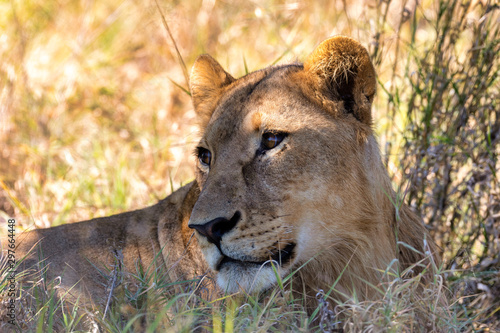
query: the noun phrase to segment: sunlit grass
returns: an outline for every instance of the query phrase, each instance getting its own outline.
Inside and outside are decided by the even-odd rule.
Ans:
[[[396,186],[409,189],[406,200],[419,211],[444,252],[445,268],[439,279],[446,278],[452,293],[452,317],[440,316],[449,322],[449,330],[473,331],[488,327],[499,328],[499,281],[500,174],[499,56],[500,24],[498,5],[491,1],[435,1],[413,2],[389,1],[200,1],[159,2],[181,55],[188,68],[200,53],[210,53],[235,77],[274,63],[300,61],[324,38],[338,33],[352,36],[368,48],[377,71],[379,86],[374,110],[375,124],[384,158]],[[18,231],[31,227],[48,227],[143,207],[157,201],[193,178],[191,152],[198,135],[183,69],[171,39],[164,28],[155,2],[112,0],[103,2],[14,0],[0,4],[0,222],[15,216]],[[144,305],[130,294],[104,318],[95,318],[107,331],[136,330],[145,325],[152,331],[158,327],[178,331],[202,327],[215,331],[304,330],[310,319],[299,301],[280,289],[272,291],[268,304],[250,297],[192,306],[190,294],[160,296],[165,289],[149,289],[153,279],[138,278],[152,301]],[[336,304],[352,331],[369,322],[399,331],[413,330],[408,321],[430,293],[442,288],[441,281],[430,287],[419,301],[411,297],[412,281],[398,281],[386,288],[395,295],[373,303]],[[42,325],[56,303],[37,303],[38,312],[29,325]],[[73,327],[78,317],[69,310],[66,327]],[[51,299],[50,287],[43,296],[34,299],[39,301]],[[5,233],[4,223],[0,223],[0,235]],[[433,314],[428,306],[423,313]],[[418,304],[413,309],[408,301]]]

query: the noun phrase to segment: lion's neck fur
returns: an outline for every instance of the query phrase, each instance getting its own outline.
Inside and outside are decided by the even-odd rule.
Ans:
[[[360,300],[377,298],[377,286],[390,280],[395,276],[409,276],[419,273],[432,261],[437,250],[431,239],[426,240],[426,244],[421,241],[426,232],[425,228],[418,216],[403,202],[394,191],[388,174],[381,160],[378,145],[373,135],[369,135],[365,143],[363,179],[368,182],[362,190],[369,191],[370,195],[359,193],[361,210],[352,214],[356,221],[352,221],[351,225],[358,225],[358,232],[350,232],[334,235],[339,241],[313,258],[296,274],[294,290],[301,292],[306,291],[309,298],[321,291],[325,293],[333,292],[334,299],[345,300],[353,296]],[[409,268],[409,274],[402,274]]]

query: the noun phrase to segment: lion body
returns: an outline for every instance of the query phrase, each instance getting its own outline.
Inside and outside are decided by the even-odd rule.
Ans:
[[[389,278],[387,271],[401,271],[424,259],[427,253],[435,251],[430,238],[425,249],[426,229],[413,212],[398,200],[382,161],[372,127],[371,106],[376,88],[375,73],[365,48],[347,37],[335,37],[320,44],[304,63],[269,67],[236,80],[223,70],[217,62],[208,56],[202,56],[196,61],[191,76],[193,103],[200,120],[202,138],[199,145],[200,161],[197,166],[197,181],[186,186],[152,207],[119,215],[27,233],[19,243],[18,253],[31,253],[24,263],[25,267],[48,266],[49,279],[61,275],[64,289],[86,297],[91,303],[104,304],[109,292],[109,279],[100,278],[96,267],[106,267],[111,272],[117,264],[123,265],[123,271],[134,271],[139,260],[145,268],[157,265],[174,266],[169,272],[173,280],[187,279],[213,271],[221,291],[235,292],[241,289],[249,292],[267,289],[277,282],[275,268],[282,278],[295,271],[294,282],[310,296],[333,286],[339,298],[355,294],[360,299],[374,297],[374,285]],[[270,136],[275,142],[263,141]]]
[[[37,273],[24,279],[36,283],[41,273],[46,283],[57,279],[58,295],[70,301],[77,301],[87,307],[101,307],[107,303],[113,288],[123,283],[133,282],[126,274],[137,274],[139,266],[151,276],[155,270],[164,268],[170,281],[181,281],[206,274],[207,270],[195,238],[187,227],[189,215],[197,196],[197,188],[191,182],[151,207],[107,217],[23,233],[17,238],[16,257],[22,262],[18,271]]]

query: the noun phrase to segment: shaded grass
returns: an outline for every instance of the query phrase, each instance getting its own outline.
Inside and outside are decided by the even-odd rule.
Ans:
[[[277,287],[266,292],[257,294],[231,294],[209,302],[202,299],[195,293],[194,288],[198,281],[170,282],[165,267],[144,267],[137,265],[135,272],[125,272],[118,286],[112,291],[113,302],[106,311],[94,309],[90,311],[73,300],[67,300],[65,294],[56,296],[59,278],[49,282],[43,278],[43,268],[26,279],[30,285],[20,286],[21,294],[17,300],[22,306],[18,308],[18,323],[23,330],[40,332],[63,331],[87,331],[96,325],[107,332],[153,332],[157,331],[188,332],[196,331],[231,332],[235,331],[268,332],[328,332],[337,330],[356,331],[365,330],[399,332],[403,331],[422,332],[459,332],[468,331],[475,318],[465,318],[446,303],[442,297],[447,291],[444,286],[444,272],[437,270],[433,281],[422,287],[425,271],[411,278],[405,276],[417,268],[411,267],[399,277],[395,276],[391,282],[384,282],[372,287],[381,295],[377,301],[359,301],[354,297],[344,302],[332,297],[320,290],[316,296],[316,310],[310,316],[303,297],[291,291],[290,278],[281,280]],[[12,328],[3,322],[3,329]],[[110,277],[110,272],[102,272]]]
[[[368,48],[379,75],[379,91],[374,110],[375,124],[386,163],[397,187],[409,189],[405,200],[422,215],[434,238],[443,249],[445,268],[419,300],[413,293],[415,280],[399,280],[386,287],[387,296],[378,302],[336,304],[346,326],[354,331],[371,324],[376,331],[386,326],[395,331],[416,330],[411,324],[419,307],[425,306],[423,322],[436,311],[425,298],[442,288],[441,278],[446,280],[453,296],[450,305],[451,317],[440,314],[449,330],[476,331],[499,328],[500,322],[499,256],[500,204],[500,162],[499,49],[500,29],[498,4],[491,1],[441,1],[435,2],[373,1],[351,1],[345,8],[343,2],[317,1],[313,3],[296,1],[225,2],[221,1],[158,2],[174,39],[169,38],[155,4],[113,0],[104,2],[13,1],[1,3],[0,32],[0,220],[16,217],[18,231],[33,226],[46,227],[142,207],[158,200],[192,178],[191,150],[198,134],[185,83],[185,67],[178,62],[180,54],[189,68],[198,54],[210,53],[236,77],[277,62],[301,60],[323,39],[333,34],[346,34],[359,40]],[[190,294],[161,296],[167,288],[137,272],[137,282],[144,295],[130,293],[99,323],[109,331],[136,330],[143,326],[181,331],[202,327],[215,330],[278,330],[303,331],[309,320],[302,305],[282,289],[275,290],[267,304],[252,298],[226,300],[196,308],[189,304]],[[73,327],[79,316],[67,310],[67,324],[47,324],[48,314],[61,305],[51,298],[50,285],[31,298],[38,303],[25,325],[41,325],[45,328]],[[317,315],[328,319],[320,329],[336,328],[337,314],[324,307]],[[145,294],[152,301],[140,301]]]

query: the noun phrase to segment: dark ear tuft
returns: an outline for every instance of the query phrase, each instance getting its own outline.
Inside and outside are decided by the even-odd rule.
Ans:
[[[324,98],[332,100],[339,100],[343,101],[344,109],[344,113],[351,113],[360,121],[370,125],[372,121],[371,112],[371,106],[376,90],[376,76],[374,68],[370,60],[367,50],[358,42],[348,37],[340,36],[336,36],[323,41],[312,53],[307,59],[304,64],[304,69],[314,76],[317,87]]]
[[[199,119],[201,127],[204,128],[208,123],[224,87],[228,85],[235,80],[232,76],[225,71],[215,59],[208,55],[201,55],[196,60],[193,66],[190,77],[190,87],[193,104]]]

